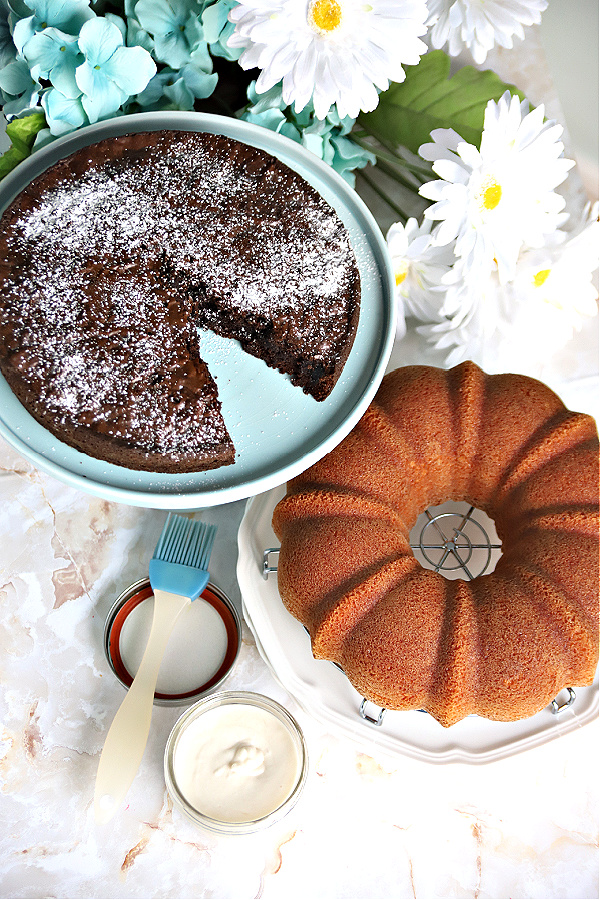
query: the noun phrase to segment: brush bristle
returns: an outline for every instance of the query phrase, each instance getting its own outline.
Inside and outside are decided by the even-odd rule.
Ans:
[[[155,550],[153,558],[166,562],[187,566],[199,569],[207,569],[213,545],[217,530],[216,526],[193,520],[169,513]]]

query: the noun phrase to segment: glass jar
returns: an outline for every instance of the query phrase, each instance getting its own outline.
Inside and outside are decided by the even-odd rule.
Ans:
[[[176,723],[169,737],[165,752],[164,766],[167,788],[176,806],[196,824],[212,832],[231,835],[249,833],[271,825],[289,812],[297,802],[305,783],[308,769],[308,757],[304,737],[298,723],[283,706],[262,694],[230,691],[219,693],[198,702],[184,713]]]

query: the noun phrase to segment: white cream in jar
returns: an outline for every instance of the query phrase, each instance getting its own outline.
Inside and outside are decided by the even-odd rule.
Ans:
[[[306,775],[306,754],[304,741],[297,723],[281,706],[268,698],[256,694],[228,692],[200,702],[181,718],[174,728],[167,747],[165,771],[168,786],[175,799],[189,816],[214,830],[229,832],[251,830],[286,812],[296,800]]]

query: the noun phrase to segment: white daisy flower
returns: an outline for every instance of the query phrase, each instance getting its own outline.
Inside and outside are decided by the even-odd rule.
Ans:
[[[459,264],[445,278],[446,286],[445,301],[436,319],[416,328],[437,351],[445,351],[444,365],[451,367],[469,358],[488,370],[492,367],[489,359],[490,349],[498,346],[503,324],[508,320],[510,313],[510,295],[499,282],[496,271],[489,273],[487,278],[478,280],[476,288],[465,276]]]
[[[433,143],[420,146],[419,153],[425,159],[433,161],[433,169],[441,179],[424,184],[418,193],[435,202],[424,213],[425,217],[441,221],[438,236],[440,242],[446,244],[456,239],[456,253],[472,279],[486,278],[497,264],[500,281],[504,283],[513,277],[520,250],[523,246],[538,247],[545,245],[548,236],[568,218],[562,211],[566,201],[553,189],[563,182],[574,162],[563,157],[562,126],[544,118],[543,105],[527,113],[528,104],[507,92],[498,103],[490,101],[486,109],[480,150],[463,140],[452,129],[439,129],[432,132]]]
[[[398,338],[405,334],[405,316],[411,316],[423,322],[440,321],[440,310],[444,304],[445,289],[443,280],[452,267],[454,260],[453,245],[441,246],[431,236],[432,221],[424,220],[420,226],[415,218],[409,218],[406,224],[396,223],[391,226],[386,238],[395,278],[399,314],[398,319]]]
[[[536,344],[536,338],[529,332],[524,335],[518,322],[517,305],[513,284],[500,284],[496,273],[492,273],[480,286],[476,302],[471,295],[453,317],[419,326],[417,330],[441,356],[444,366],[450,368],[466,360],[472,360],[491,374],[510,371],[533,375],[540,374],[540,350],[544,362],[550,354]]]
[[[428,48],[419,38],[426,33],[427,8],[425,0],[371,0],[367,3],[362,0],[243,0],[228,13],[236,27],[228,42],[229,47],[244,49],[239,61],[243,69],[258,68],[262,70],[256,84],[257,93],[263,93],[282,80],[283,99],[299,113],[312,99],[317,118],[323,120],[334,103],[340,116],[356,118],[360,111],[372,111],[378,104],[378,90],[387,90],[390,81],[401,82],[406,77],[401,64],[415,65]]]
[[[431,26],[431,40],[434,48],[439,49],[446,46],[450,55],[457,56],[466,48],[470,51],[476,64],[480,64],[484,62],[489,51],[496,45],[507,48],[513,48],[513,38],[524,39],[524,27],[540,23],[542,12],[547,8],[548,0],[427,0],[430,13],[427,24]]]
[[[598,266],[598,249],[600,245],[600,229],[597,204],[572,232],[555,232],[545,248],[524,249],[518,260],[514,280],[507,284],[501,284],[496,271],[475,285],[461,276],[460,268],[452,272],[453,282],[446,276],[448,284],[445,302],[437,318],[417,329],[436,349],[445,353],[444,364],[450,367],[470,358],[490,371],[511,371],[539,374],[543,365],[565,346],[588,317],[598,315],[598,293],[593,283],[593,275]]]
[[[582,226],[567,236],[563,243],[543,249],[525,251],[520,258],[513,284],[515,299],[515,330],[519,335],[523,349],[533,347],[550,356],[563,347],[583,325],[586,317],[594,317],[598,311],[598,293],[592,281],[593,274],[597,268],[600,243],[600,227],[597,204]]]

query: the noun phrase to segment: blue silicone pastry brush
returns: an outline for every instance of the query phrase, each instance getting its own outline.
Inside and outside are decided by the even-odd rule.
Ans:
[[[109,729],[101,755],[96,780],[94,806],[96,820],[100,825],[108,822],[121,804],[139,768],[149,734],[157,677],[167,643],[178,616],[188,604],[199,597],[209,582],[208,565],[217,529],[213,526],[169,513],[149,566],[149,576],[154,595],[154,614],[148,642],[137,673]]]

